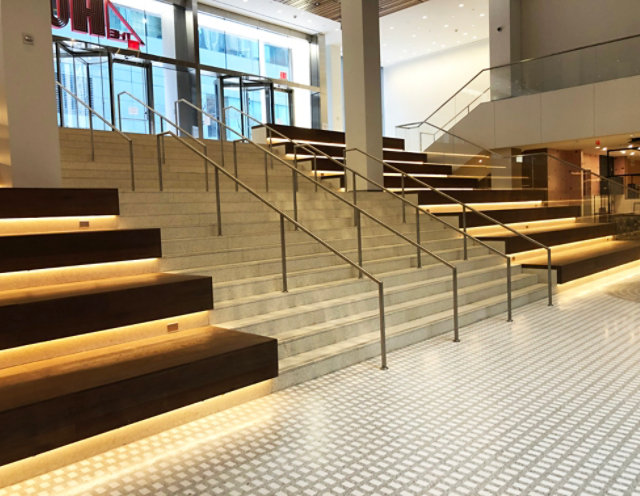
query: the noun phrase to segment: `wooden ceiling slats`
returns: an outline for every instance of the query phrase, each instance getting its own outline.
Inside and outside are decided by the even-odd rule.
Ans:
[[[339,21],[341,17],[340,6],[340,0],[275,0],[281,3],[290,6],[324,17],[328,18],[332,20]],[[380,17],[423,3],[428,0],[379,0]]]

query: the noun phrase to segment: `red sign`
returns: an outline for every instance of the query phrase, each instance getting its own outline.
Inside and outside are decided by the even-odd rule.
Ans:
[[[280,79],[286,80],[287,78],[287,72],[281,71],[280,74]]]
[[[112,40],[127,43],[130,49],[137,50],[145,44],[142,40],[120,13],[110,0],[51,0],[51,16],[52,26],[59,29],[67,26],[71,20],[72,29],[77,32],[106,38]],[[111,11],[122,23],[128,31],[119,31],[110,27],[109,15]]]

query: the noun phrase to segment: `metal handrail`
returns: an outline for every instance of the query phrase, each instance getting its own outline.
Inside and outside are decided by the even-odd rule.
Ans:
[[[518,61],[489,67],[481,70],[477,73],[466,83],[449,98],[428,116],[422,121],[403,124],[395,126],[401,128],[412,128],[406,126],[418,127],[425,123],[451,101],[479,76],[484,72],[514,66],[521,64],[548,58],[573,52],[605,45],[636,38],[640,38],[640,34],[636,34],[596,43],[556,52],[542,56],[525,59]]]
[[[381,348],[381,369],[387,369],[385,316],[384,307],[384,283],[365,269],[361,265],[356,263],[313,233],[308,229],[276,206],[264,198],[250,187],[241,181],[223,167],[199,151],[178,135],[170,131],[165,131],[157,135],[158,142],[164,136],[172,136],[179,142],[204,159],[206,163],[215,168],[217,181],[218,173],[222,173],[236,184],[279,215],[280,219],[281,253],[283,284],[283,292],[288,292],[286,260],[285,220],[294,225],[296,229],[302,231],[342,260],[357,270],[361,277],[365,276],[378,285],[378,294]],[[219,203],[219,194],[218,183],[216,183],[217,198]]]
[[[147,111],[160,118],[161,133],[158,135],[163,135],[164,129],[163,122],[166,122],[175,128],[177,132],[181,132],[203,147],[204,155],[208,156],[207,146],[206,143],[200,140],[174,122],[169,119],[165,116],[157,111],[153,108],[127,91],[122,91],[117,95],[118,105],[118,117],[120,130],[122,130],[122,111],[121,104],[122,96],[125,95],[129,97],[144,107]],[[158,160],[164,163],[166,160],[164,144],[162,147],[158,146]],[[206,191],[209,191],[209,180],[207,163],[205,160],[204,166]],[[163,184],[161,168],[160,166],[159,177],[159,183],[160,191],[163,191]]]
[[[130,168],[131,174],[131,185],[132,191],[135,191],[134,160],[133,140],[119,130],[105,118],[87,104],[77,95],[72,92],[58,81],[54,81],[56,85],[74,99],[81,105],[89,111],[90,115],[92,114],[99,118],[101,121],[129,143]],[[91,160],[95,162],[95,146],[93,122],[91,116],[89,119],[91,147]]]
[[[553,306],[552,293],[551,256],[551,248],[501,222],[457,199],[418,179],[388,163],[364,151],[357,148],[350,149],[345,149],[345,153],[351,151],[356,151],[382,164],[401,174],[403,178],[407,177],[421,185],[427,188],[452,202],[462,206],[463,210],[463,232],[466,236],[470,236],[475,241],[481,244],[485,244],[476,238],[466,233],[466,209],[482,217],[539,247],[547,251],[548,289],[548,305]],[[509,260],[511,259],[508,255],[494,250]],[[431,213],[421,209],[425,213]]]
[[[265,171],[266,173],[267,155],[281,163],[292,171],[293,186],[294,218],[297,222],[297,180],[298,174],[316,186],[354,210],[354,214],[358,240],[358,260],[362,266],[362,239],[361,216],[365,217],[399,237],[416,248],[418,268],[422,267],[421,253],[425,253],[452,270],[454,341],[459,343],[458,306],[457,275],[456,266],[422,246],[420,242],[420,231],[419,216],[416,228],[417,243],[358,206],[356,202],[352,203],[342,197],[316,179],[308,176],[268,149],[262,147],[215,117],[186,100],[182,99],[175,102],[187,105],[213,120],[226,129],[230,130],[244,141],[252,145],[265,153]]]
[[[373,180],[348,167],[345,163],[341,163],[323,151],[311,144],[300,144],[270,126],[260,123],[267,129],[274,132],[280,137],[294,144],[294,157],[297,157],[297,148],[301,148],[313,155],[318,154],[338,165],[344,169],[352,174],[355,182],[355,178],[359,177],[378,188],[382,191],[395,197],[403,202],[403,220],[405,216],[405,204],[409,205],[416,210],[416,220],[419,227],[419,213],[426,215],[449,228],[455,230],[463,237],[464,249],[464,258],[467,259],[467,238],[507,260],[507,281],[508,321],[512,321],[511,288],[511,257],[467,233],[466,226],[466,213],[465,208],[474,211],[471,207],[427,184],[412,177],[412,180],[417,181],[433,191],[463,206],[463,230],[459,229],[430,212],[423,209],[418,205],[411,202],[404,197],[404,177],[408,174],[382,161],[380,162],[401,173],[403,181],[403,196],[399,195]],[[549,305],[552,306],[552,285],[550,263],[550,248],[532,239],[530,241],[547,249],[548,253],[549,285]],[[235,107],[231,106],[225,109],[232,109],[243,113],[255,121],[258,120]],[[478,213],[494,223],[503,224],[480,212]],[[505,227],[523,238],[531,239],[507,226]],[[354,204],[357,200],[356,189],[353,188]],[[317,172],[314,159],[314,171],[317,176]],[[370,157],[379,161],[380,159]]]

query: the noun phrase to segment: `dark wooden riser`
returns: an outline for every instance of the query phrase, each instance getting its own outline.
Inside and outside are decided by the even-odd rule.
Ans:
[[[277,342],[269,338],[216,328],[208,328],[209,339],[191,343],[187,340],[173,340],[168,335],[160,345],[148,346],[143,340],[128,345],[132,350],[103,349],[98,353],[80,354],[70,366],[78,374],[74,375],[64,371],[65,366],[34,371],[13,388],[0,386],[3,396],[25,398],[26,404],[11,408],[10,401],[4,401],[5,408],[0,408],[0,438],[2,442],[0,453],[0,465],[12,462],[62,446],[277,376],[278,370]],[[46,390],[48,399],[28,402],[32,383],[40,389]],[[182,355],[176,361],[175,350]],[[183,331],[188,335],[194,331]]]
[[[408,161],[420,163],[424,163],[427,159],[427,155],[419,152],[412,152],[389,150],[383,150],[383,159],[386,161]],[[335,159],[342,159],[343,157],[344,147],[335,145],[315,145],[315,148]],[[294,145],[291,143],[286,143],[282,145],[286,153],[294,157]],[[298,147],[297,154],[301,156],[309,156],[310,152]]]
[[[421,178],[421,182],[428,184],[434,188],[471,188],[479,186],[479,181],[475,179],[458,178],[453,177],[449,178]],[[403,183],[401,177],[394,177],[384,176],[384,186],[387,188],[401,188]],[[404,187],[414,189],[419,188],[423,190],[427,190],[427,187],[413,179],[409,178],[405,178],[404,183]],[[345,187],[344,175],[340,175],[340,186]],[[445,190],[444,193],[449,192]]]
[[[6,219],[15,218],[29,218],[52,217],[84,216],[119,215],[118,189],[77,189],[61,188],[57,189],[43,188],[0,188],[0,218]]]
[[[408,174],[416,173],[419,174],[441,174],[452,175],[452,167],[448,166],[444,166],[420,164],[407,164],[391,161],[387,162],[394,167]],[[316,166],[319,171],[337,171],[341,172],[345,169],[340,165],[331,160],[324,158],[316,158]],[[385,165],[384,172],[395,173],[398,171]],[[338,162],[343,163],[342,159],[337,159]]]
[[[132,230],[96,231],[6,236],[0,237],[0,272],[19,271],[120,261],[161,257],[161,238],[159,229],[136,229]]]
[[[332,143],[345,145],[345,132],[306,128],[291,126],[276,124],[269,124],[269,127],[281,133],[291,140],[311,141],[321,143]],[[404,140],[400,138],[388,137],[383,137],[383,147],[404,150]],[[280,138],[274,132],[273,138]],[[256,126],[251,129],[261,128],[264,126]]]
[[[616,234],[616,225],[612,223],[604,223],[602,224],[587,224],[565,229],[557,229],[546,231],[531,233],[525,233],[529,237],[547,246],[553,246],[607,236]],[[501,236],[479,236],[478,238],[484,241],[504,241],[506,253],[510,254],[540,248],[523,238],[514,234]]]
[[[211,309],[213,302],[211,278],[170,274],[147,274],[142,276],[109,279],[42,288],[11,291],[0,294],[0,320],[3,324],[0,330],[0,349],[4,349],[102,330]]]
[[[474,190],[446,191],[447,195],[451,196],[464,203],[484,203],[507,202],[542,201],[546,201],[546,191],[534,189],[512,190]],[[421,205],[444,204],[448,204],[452,202],[434,192],[425,191],[419,193],[419,202]]]
[[[485,213],[489,216],[505,224],[532,221],[548,220],[552,219],[578,217],[582,214],[580,206],[559,206],[557,207],[517,208],[502,210],[487,210]],[[467,228],[482,226],[494,224],[482,216],[472,212],[468,212],[466,216]],[[442,214],[443,215],[453,215],[459,217],[459,225],[462,226],[462,213]]]
[[[557,272],[557,280],[559,285],[568,282],[628,263],[640,260],[640,242],[627,241],[623,242],[608,243],[604,246],[595,250],[590,250],[586,255],[581,253],[574,254],[552,255],[552,266]],[[542,258],[527,262],[522,265],[524,268],[547,269],[546,263]]]

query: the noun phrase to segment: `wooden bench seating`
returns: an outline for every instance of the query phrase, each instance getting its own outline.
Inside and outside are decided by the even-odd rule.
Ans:
[[[0,464],[8,463],[227,392],[277,376],[277,343],[275,339],[212,327],[205,327],[70,355],[0,370],[0,438],[2,442]]]

